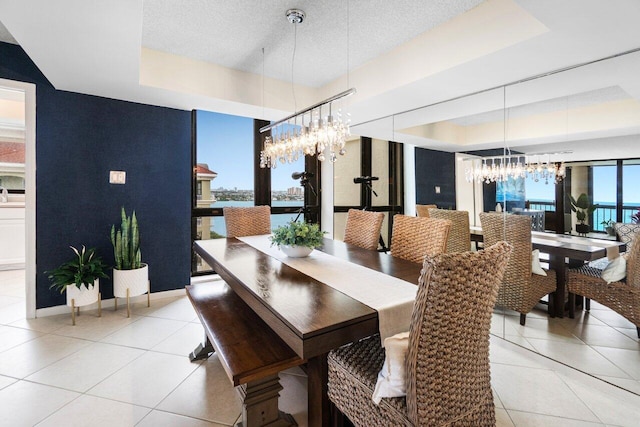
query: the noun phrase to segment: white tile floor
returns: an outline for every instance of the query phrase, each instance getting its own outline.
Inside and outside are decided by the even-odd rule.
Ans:
[[[126,310],[105,309],[100,319],[95,312],[83,312],[72,328],[69,314],[26,320],[24,316],[23,284],[25,272],[0,272],[0,426],[231,426],[240,416],[239,400],[216,357],[192,364],[186,356],[201,338],[203,332],[185,296],[152,301],[151,309],[146,304],[134,305],[132,319],[126,319]],[[492,377],[498,426],[637,426],[640,418],[640,396],[621,389],[496,337],[491,338]],[[640,365],[631,353],[633,346],[620,337],[611,338],[602,329],[602,323],[620,321],[599,307],[603,312],[593,324],[584,317],[558,325],[535,313],[527,319],[527,326],[522,329],[508,318],[494,327],[509,330],[522,345],[538,348],[552,347],[557,357],[573,357],[572,362],[599,367],[603,379],[637,387]],[[306,425],[306,378],[298,368],[280,374],[284,389],[279,400],[281,409],[292,414],[301,426]],[[597,348],[597,356],[580,350]],[[622,335],[637,343],[633,336],[622,331]],[[615,363],[606,366],[598,356]],[[583,341],[593,341],[592,347]]]

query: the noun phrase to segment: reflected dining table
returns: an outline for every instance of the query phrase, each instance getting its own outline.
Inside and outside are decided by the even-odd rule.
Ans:
[[[327,353],[331,350],[379,332],[379,319],[377,311],[354,298],[288,265],[284,262],[235,237],[195,241],[194,249],[247,305],[300,357],[307,361],[305,369],[308,376],[308,417],[310,426],[329,425],[329,403],[327,395]],[[318,250],[341,261],[346,261],[382,273],[381,278],[387,276],[417,285],[422,265],[381,253],[325,238],[323,244]]]
[[[549,267],[556,271],[557,286],[555,291],[549,298],[549,316],[563,318],[565,311],[566,275],[567,264],[571,265],[572,261],[585,262],[593,261],[610,256],[614,257],[626,249],[626,244],[618,241],[546,232],[532,231],[532,248],[549,255]],[[482,241],[482,228],[477,226],[470,226],[472,240]]]

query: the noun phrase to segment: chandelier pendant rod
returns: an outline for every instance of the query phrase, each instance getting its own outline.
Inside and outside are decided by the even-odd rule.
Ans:
[[[265,132],[281,124],[286,122],[292,118],[305,114],[319,107],[337,100],[351,95],[357,92],[355,88],[352,88],[345,91],[335,95],[323,101],[317,103],[300,111],[290,115],[278,121],[268,125],[264,126],[259,129],[260,133]]]

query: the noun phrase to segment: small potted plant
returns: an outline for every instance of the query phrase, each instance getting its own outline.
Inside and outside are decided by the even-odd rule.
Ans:
[[[320,230],[319,225],[305,222],[290,221],[285,226],[280,226],[274,230],[273,234],[270,238],[272,245],[277,245],[279,249],[283,251],[288,257],[304,257],[309,255],[314,248],[322,245],[323,237],[326,232]]]
[[[127,216],[124,206],[121,211],[121,225],[120,229],[116,229],[115,225],[112,225],[110,237],[114,250],[115,266],[113,272],[113,280],[115,304],[115,308],[117,311],[117,298],[122,297],[127,299],[127,317],[130,317],[130,297],[140,295],[147,293],[147,305],[150,305],[149,295],[150,291],[150,287],[148,277],[148,265],[141,262],[140,239],[137,218],[134,210],[131,217]]]
[[[606,233],[610,236],[614,236],[616,235],[615,230],[613,226],[614,225],[614,221],[610,219],[609,220],[605,220],[601,222],[601,224],[604,228]]]
[[[590,231],[589,225],[585,223],[587,217],[593,213],[599,206],[590,204],[588,196],[584,193],[581,193],[577,200],[571,195],[569,195],[571,204],[571,210],[576,213],[576,217],[580,224],[576,224],[576,231],[578,234],[585,235]]]
[[[76,256],[71,260],[50,271],[45,272],[53,284],[49,287],[62,293],[66,291],[66,304],[71,307],[72,317],[72,324],[75,325],[75,308],[98,302],[99,316],[101,315],[101,305],[100,307],[101,295],[99,289],[99,278],[109,278],[105,272],[107,266],[100,257],[96,256],[95,249],[86,249],[84,245],[80,251],[71,245],[71,248]]]

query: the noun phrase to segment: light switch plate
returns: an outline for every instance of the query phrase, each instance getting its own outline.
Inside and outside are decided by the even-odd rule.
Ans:
[[[110,184],[125,184],[126,180],[126,172],[124,171],[110,171],[109,180]]]
[[[440,194],[441,190],[440,186],[435,186],[435,192],[436,194]]]

